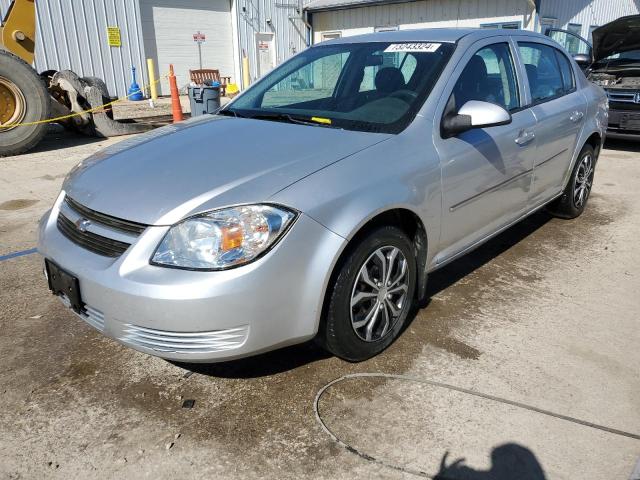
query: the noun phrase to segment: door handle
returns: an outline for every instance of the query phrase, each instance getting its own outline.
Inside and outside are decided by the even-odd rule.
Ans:
[[[584,116],[583,112],[577,111],[576,111],[572,113],[569,118],[572,122],[576,123],[580,121],[583,117]]]
[[[523,146],[529,143],[533,140],[535,139],[535,134],[532,132],[522,132],[520,136],[515,139],[515,141],[518,145]]]

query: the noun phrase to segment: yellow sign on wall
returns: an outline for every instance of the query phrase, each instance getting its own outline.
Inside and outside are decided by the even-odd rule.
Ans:
[[[120,28],[115,26],[107,26],[108,43],[110,47],[121,47],[121,39]]]

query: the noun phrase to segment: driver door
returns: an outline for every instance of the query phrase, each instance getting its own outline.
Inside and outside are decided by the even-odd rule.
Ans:
[[[473,245],[521,216],[527,208],[535,151],[534,132],[537,120],[529,108],[521,109],[521,105],[526,105],[525,92],[518,75],[519,70],[512,44],[507,37],[501,37],[499,42],[495,38],[479,42],[461,62],[447,87],[443,98],[442,115],[452,108],[457,112],[468,100],[477,100],[495,103],[510,111],[512,120],[510,124],[485,128],[476,128],[448,138],[436,135],[435,142],[440,157],[442,178],[443,212],[439,254],[435,261],[442,263]]]

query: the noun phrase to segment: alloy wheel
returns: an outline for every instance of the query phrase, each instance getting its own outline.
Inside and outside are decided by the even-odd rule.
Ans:
[[[579,209],[585,204],[589,196],[592,184],[594,171],[593,158],[591,154],[586,154],[581,160],[577,170],[574,185],[573,199],[575,207]]]
[[[379,248],[370,255],[362,266],[357,276],[352,292],[350,304],[350,310],[352,326],[359,338],[367,342],[372,342],[381,339],[391,330],[402,313],[407,299],[408,287],[408,266],[406,258],[399,248],[392,246],[385,246]]]

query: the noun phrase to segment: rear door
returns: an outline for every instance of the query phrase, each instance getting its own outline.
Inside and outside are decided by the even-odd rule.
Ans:
[[[531,109],[537,120],[535,132],[536,142],[536,151],[532,187],[529,202],[531,207],[537,206],[562,191],[563,180],[574,154],[578,137],[584,123],[586,112],[586,100],[576,86],[575,72],[572,63],[564,52],[550,45],[529,41],[519,41],[518,52],[523,65],[530,95]]]
[[[511,124],[470,130],[450,138],[443,138],[440,132],[434,133],[434,141],[440,157],[442,173],[443,201],[443,212],[440,245],[441,252],[436,260],[440,263],[457,254],[520,216],[527,207],[535,150],[534,133],[536,121],[531,109],[521,108],[523,93],[518,79],[516,58],[509,37],[492,37],[476,43],[461,61],[445,90],[439,104],[437,116],[439,126],[443,113],[452,108],[457,112],[469,99],[497,103],[512,113]]]

